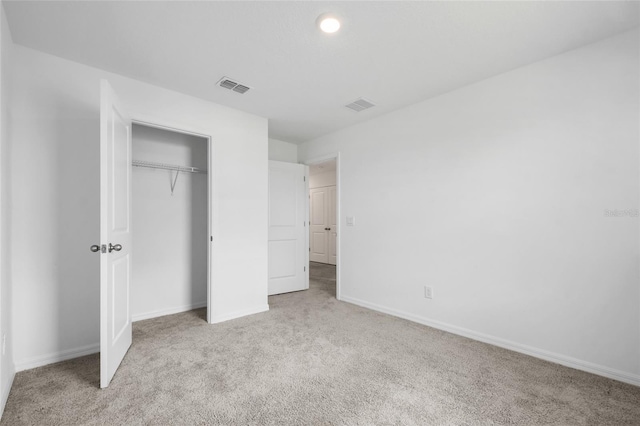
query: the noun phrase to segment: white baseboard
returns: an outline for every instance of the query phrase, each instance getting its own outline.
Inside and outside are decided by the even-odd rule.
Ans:
[[[99,343],[94,344],[72,349],[50,354],[33,357],[17,362],[16,363],[16,371],[18,372],[54,363],[63,361],[100,352],[100,347]]]
[[[196,309],[202,308],[207,306],[207,302],[205,301],[166,309],[151,311],[139,314],[132,315],[132,322],[136,322],[139,321],[158,317],[168,315],[185,312]]]
[[[341,300],[346,302],[394,316],[441,330],[514,351],[579,370],[602,376],[637,386],[640,386],[640,375],[625,372],[560,354],[525,345],[449,324],[368,302],[347,296],[342,296]]]
[[[214,324],[223,322],[258,313],[264,312],[269,310],[269,305],[265,304],[260,306],[248,309],[242,310],[237,311],[213,317],[210,324]]]
[[[22,371],[47,365],[100,352],[100,343],[94,344],[67,350],[55,353],[33,357],[20,361],[16,362],[16,372]],[[132,316],[132,322],[150,318],[188,311],[193,309],[197,309],[206,306],[206,302],[203,302],[195,304],[182,306],[165,310],[154,311]]]
[[[10,376],[9,380],[7,380],[3,387],[2,392],[2,399],[0,402],[0,420],[2,416],[10,393],[15,376],[15,368],[14,370],[10,372]]]

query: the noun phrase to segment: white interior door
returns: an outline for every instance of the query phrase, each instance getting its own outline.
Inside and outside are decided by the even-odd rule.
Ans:
[[[330,230],[327,232],[329,233],[328,240],[328,263],[336,266],[337,257],[336,253],[337,241],[337,229],[336,214],[337,210],[336,201],[336,186],[332,186],[328,188],[328,210],[327,215],[329,219],[328,222]]]
[[[328,263],[328,231],[327,233],[329,219],[327,216],[327,202],[328,195],[325,187],[320,188],[315,188],[310,190],[310,260],[314,262]]]
[[[336,241],[337,237],[336,226],[336,186],[314,188],[310,190],[310,260],[316,262],[336,265]]]
[[[100,223],[101,228],[100,263],[100,313],[101,317],[100,342],[100,385],[103,389],[108,386],[132,342],[132,327],[129,300],[131,273],[131,121],[118,103],[114,91],[106,80],[101,80],[100,137],[100,168],[101,184]]]
[[[308,167],[300,164],[273,161],[269,161],[269,269],[268,294],[271,295],[308,289],[307,222],[307,195],[308,185],[307,181]]]

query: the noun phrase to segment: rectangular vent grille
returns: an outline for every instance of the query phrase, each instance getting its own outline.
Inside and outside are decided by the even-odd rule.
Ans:
[[[368,109],[375,106],[373,103],[363,98],[360,98],[353,102],[346,105],[345,104],[346,107],[355,111],[358,112]]]
[[[237,86],[237,83],[227,79],[225,79],[220,82],[220,86],[227,89],[232,89]]]
[[[246,86],[239,84],[233,88],[233,91],[243,94],[249,90],[250,88]]]
[[[250,87],[232,80],[226,77],[224,77],[216,84],[223,88],[231,90],[238,93],[243,94],[250,90]]]

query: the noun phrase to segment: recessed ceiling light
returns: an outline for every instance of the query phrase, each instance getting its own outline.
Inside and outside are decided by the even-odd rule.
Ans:
[[[337,32],[340,28],[341,24],[337,17],[332,14],[326,13],[319,16],[317,20],[317,24],[322,31],[326,33],[333,33]]]

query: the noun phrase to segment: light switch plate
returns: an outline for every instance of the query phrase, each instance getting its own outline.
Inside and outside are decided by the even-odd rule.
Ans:
[[[347,226],[354,226],[355,224],[355,217],[351,216],[347,216],[346,218],[346,222]]]

